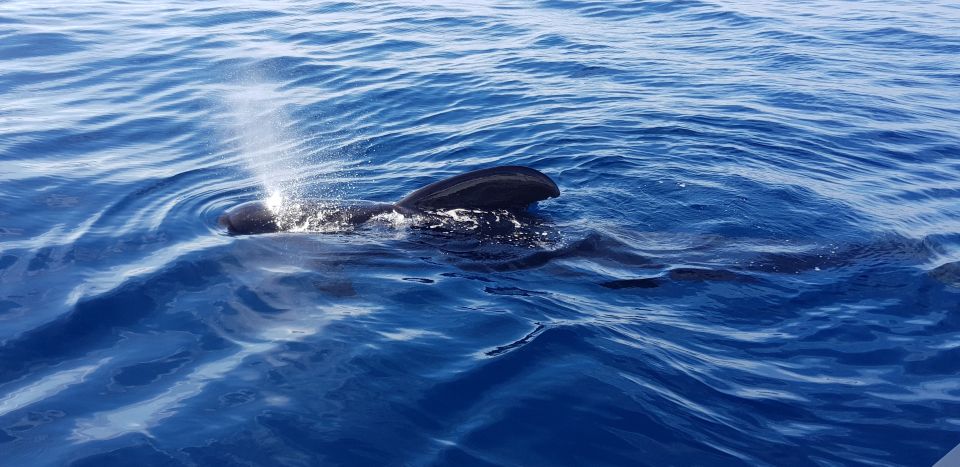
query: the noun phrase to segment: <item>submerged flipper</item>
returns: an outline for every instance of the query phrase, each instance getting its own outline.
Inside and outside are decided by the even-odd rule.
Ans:
[[[466,173],[433,183],[417,190],[407,196],[397,203],[398,207],[419,210],[452,209],[458,208],[491,210],[492,209],[522,209],[533,203],[560,195],[559,187],[548,176],[534,169],[520,166],[500,166]]]

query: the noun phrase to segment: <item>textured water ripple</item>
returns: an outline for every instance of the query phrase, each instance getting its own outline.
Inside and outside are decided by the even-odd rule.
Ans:
[[[884,2],[737,3],[698,1],[608,2],[550,0],[536,3],[304,2],[76,2],[55,7],[8,1],[0,14],[0,315],[0,463],[12,465],[213,464],[421,464],[758,465],[813,464],[930,465],[960,440],[957,298],[960,288],[960,155],[957,7],[947,1],[917,6]],[[389,201],[438,178],[494,164],[529,164],[555,177],[564,195],[541,206],[547,241],[515,242],[391,227],[340,234],[229,238],[216,225],[216,216],[237,203],[273,195]]]

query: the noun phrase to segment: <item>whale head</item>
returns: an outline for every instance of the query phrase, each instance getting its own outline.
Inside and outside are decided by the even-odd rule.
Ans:
[[[275,213],[262,202],[258,201],[254,201],[239,205],[231,209],[219,217],[218,223],[227,229],[228,233],[236,235],[244,235],[276,232],[280,230]]]

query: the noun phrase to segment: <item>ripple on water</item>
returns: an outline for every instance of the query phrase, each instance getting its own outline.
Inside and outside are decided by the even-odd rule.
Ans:
[[[0,442],[4,465],[211,464],[607,464],[669,464],[691,459],[716,465],[846,464],[930,465],[958,442],[957,296],[960,285],[960,184],[955,7],[948,2],[913,5],[796,4],[686,1],[616,2],[553,0],[529,3],[423,5],[406,2],[135,4],[71,3],[52,8],[14,1],[0,18],[0,271]],[[391,202],[436,179],[496,164],[530,165],[554,177],[564,194],[539,206],[533,221],[504,217],[507,234],[470,212],[452,211],[430,230],[403,216],[385,216],[366,228],[320,235],[312,232],[231,238],[215,222],[220,213],[240,203],[274,196]]]

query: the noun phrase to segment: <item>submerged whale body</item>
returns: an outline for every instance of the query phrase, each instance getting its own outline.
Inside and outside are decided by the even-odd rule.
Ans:
[[[303,225],[308,219],[320,224],[339,226],[358,226],[377,216],[395,213],[406,216],[420,216],[429,217],[439,211],[458,209],[466,209],[481,212],[507,211],[516,213],[539,201],[559,196],[560,192],[555,182],[543,173],[531,168],[519,166],[501,166],[468,172],[427,185],[413,192],[394,204],[385,203],[303,200],[286,207],[274,209],[259,201],[245,203],[231,209],[219,218],[219,222],[232,235],[244,235],[279,232]]]

